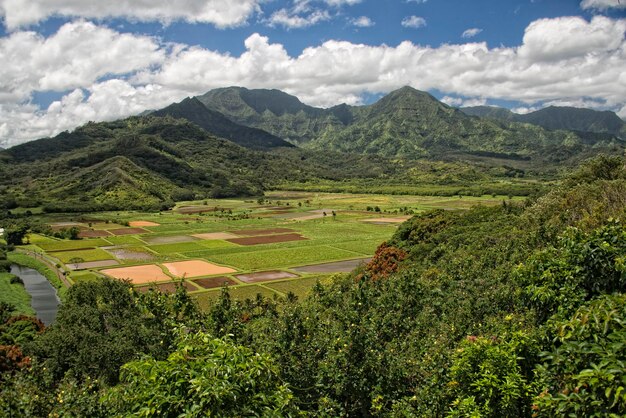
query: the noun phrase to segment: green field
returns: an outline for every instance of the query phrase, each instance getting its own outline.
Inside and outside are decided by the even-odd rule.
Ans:
[[[52,256],[56,258],[62,262],[66,264],[75,262],[74,259],[78,260],[79,259],[83,261],[75,261],[79,263],[95,261],[106,260],[114,259],[115,258],[105,251],[99,248],[93,249],[72,251],[54,252],[48,253]]]
[[[92,248],[104,246],[110,246],[111,243],[103,239],[97,238],[95,239],[73,240],[58,240],[42,242],[35,244],[44,250],[52,252],[55,251],[63,251],[76,250],[88,248]]]
[[[134,265],[191,259],[200,259],[234,268],[239,272],[247,273],[287,269],[300,266],[372,256],[379,245],[390,238],[399,225],[395,218],[404,219],[428,209],[462,210],[477,204],[496,205],[509,197],[494,196],[420,196],[385,194],[365,194],[276,191],[270,192],[261,200],[230,199],[181,202],[173,210],[159,213],[120,212],[92,214],[100,221],[80,226],[84,228],[110,229],[131,221],[146,220],[157,222],[159,226],[145,227],[142,234],[78,240],[63,240],[35,234],[30,235],[30,250],[44,252],[63,268],[74,259],[81,259],[86,262],[114,259],[113,255],[99,247],[115,247],[113,251],[142,252],[154,255],[153,262],[133,259],[119,260],[125,265]],[[318,279],[331,276],[304,274],[297,278],[275,282],[235,285],[231,290],[234,298],[253,297],[259,292],[267,296],[277,295],[283,296],[290,292],[303,297]],[[304,240],[251,245],[239,245],[221,239],[209,240],[195,239],[192,234],[224,232],[245,238],[254,235],[241,230],[273,230],[277,228],[286,229],[302,236]],[[68,277],[73,282],[100,278],[99,269],[70,272]],[[199,289],[191,292],[204,306],[219,295],[219,290]],[[204,213],[182,213],[179,208],[191,206],[200,209],[224,208]],[[44,222],[54,223],[68,220],[54,215],[40,215]],[[168,243],[181,237],[186,242]],[[281,233],[270,231],[260,235],[273,235]],[[369,218],[379,223],[366,222]],[[241,284],[234,276],[230,278]]]

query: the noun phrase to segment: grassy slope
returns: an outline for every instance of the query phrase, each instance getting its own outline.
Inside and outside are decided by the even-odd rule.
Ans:
[[[34,315],[35,313],[31,306],[31,297],[21,284],[11,284],[10,281],[14,275],[7,273],[0,273],[0,301],[8,303],[16,307],[16,312],[20,314]]]

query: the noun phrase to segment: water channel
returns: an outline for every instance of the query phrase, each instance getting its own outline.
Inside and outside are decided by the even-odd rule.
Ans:
[[[36,313],[36,316],[47,326],[54,322],[60,302],[56,290],[45,277],[35,270],[27,267],[13,264],[11,267],[11,273],[21,278],[24,284],[25,289],[31,296],[31,304]]]

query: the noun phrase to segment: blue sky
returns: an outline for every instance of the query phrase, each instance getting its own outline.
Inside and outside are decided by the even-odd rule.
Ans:
[[[9,64],[0,69],[0,147],[71,129],[89,120],[109,120],[134,114],[218,87],[237,84],[252,88],[277,88],[292,93],[311,105],[328,106],[341,103],[364,104],[406,84],[428,91],[449,104],[457,106],[483,104],[506,106],[522,113],[550,105],[571,105],[613,110],[626,118],[626,7],[623,0],[472,0],[181,0],[175,3],[167,0],[113,0],[106,2],[63,0],[30,0],[28,11],[16,1],[0,0],[0,58]]]

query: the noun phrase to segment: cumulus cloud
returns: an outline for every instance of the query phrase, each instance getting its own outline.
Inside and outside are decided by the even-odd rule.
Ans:
[[[150,37],[119,33],[104,27],[97,26],[92,23],[80,21],[63,25],[57,33],[45,38],[34,32],[17,32],[0,39],[0,56],[4,57],[0,70],[0,102],[19,101],[28,98],[32,91],[64,91],[83,86],[88,86],[105,75],[111,76],[124,74],[149,67],[164,61],[166,54],[165,48]]]
[[[320,22],[330,20],[331,16],[326,10],[315,10],[304,16],[299,15],[289,11],[286,9],[280,9],[272,14],[267,21],[269,25],[273,27],[278,26],[282,26],[286,28],[303,28],[315,25]]]
[[[611,8],[622,9],[626,9],[626,2],[623,0],[583,0],[580,5],[583,10],[591,9],[606,10]]]
[[[409,16],[404,18],[401,23],[403,27],[410,28],[418,28],[426,26],[426,20],[422,17],[415,16],[413,15],[414,16]]]
[[[483,31],[482,29],[478,28],[469,28],[462,33],[461,37],[464,38],[471,38],[477,35]]]
[[[565,60],[570,58],[590,55],[618,49],[623,46],[624,34],[626,27],[626,20],[615,20],[601,16],[595,16],[590,23],[580,17],[563,17],[551,19],[541,19],[533,22],[526,28],[523,40],[523,45],[519,50],[520,55],[534,61],[553,61]]]
[[[576,17],[536,21],[527,27],[522,46],[489,48],[486,43],[447,44],[436,47],[425,46],[406,41],[396,45],[369,45],[333,40],[307,48],[297,55],[289,54],[285,47],[259,34],[253,34],[245,42],[245,51],[237,56],[193,46],[164,44],[155,38],[120,33],[87,22],[67,23],[56,33],[46,38],[31,32],[17,32],[0,40],[0,56],[7,57],[0,69],[0,147],[58,133],[92,120],[110,120],[161,107],[189,96],[201,94],[212,88],[237,85],[253,88],[277,88],[299,97],[309,105],[330,106],[341,103],[358,104],[364,94],[377,95],[407,85],[423,90],[440,90],[451,104],[483,103],[493,99],[520,101],[520,107],[531,109],[550,104],[577,104],[616,111],[624,117],[626,113],[626,45],[626,20],[596,16],[590,22]],[[29,101],[30,94],[41,90],[71,91],[46,109],[40,109]]]
[[[351,19],[350,22],[353,26],[366,28],[364,27],[371,27],[375,25],[375,24],[369,17],[365,16],[359,16],[361,17]]]
[[[156,21],[169,22],[179,20],[195,23],[209,23],[221,28],[237,26],[245,23],[249,17],[259,9],[260,0],[179,0],[175,1],[163,0],[118,0],[96,1],[74,0],[0,0],[0,13],[4,18],[5,25],[10,30],[39,22],[53,16],[93,18],[97,19],[108,18],[128,18],[141,21]]]

